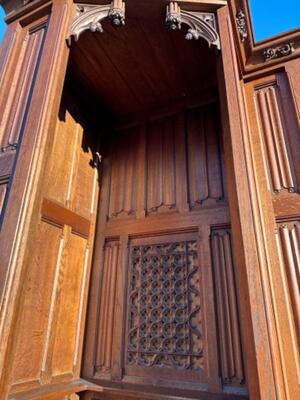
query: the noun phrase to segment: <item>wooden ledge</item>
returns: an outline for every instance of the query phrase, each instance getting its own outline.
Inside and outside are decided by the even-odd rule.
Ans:
[[[51,224],[61,227],[67,225],[72,228],[72,232],[81,236],[87,239],[89,235],[90,227],[90,221],[82,216],[72,211],[64,206],[44,197],[41,212],[42,216],[42,220]]]
[[[79,393],[85,391],[88,387],[92,386],[90,383],[80,379],[74,381],[56,384],[42,386],[36,389],[29,390],[16,393],[10,394],[8,398],[10,400],[54,400],[60,397],[67,396],[75,393]]]
[[[245,395],[231,394],[226,393],[220,394],[215,394],[204,392],[198,392],[196,397],[183,397],[181,394],[175,395],[154,393],[146,392],[142,390],[134,390],[122,388],[117,388],[107,387],[87,381],[83,379],[79,379],[70,382],[48,385],[35,389],[10,394],[7,400],[56,400],[68,395],[86,392],[88,395],[88,399],[107,400],[115,399],[116,400],[168,400],[191,400],[195,399],[200,400],[220,400],[220,398],[224,400],[245,400],[249,397]]]

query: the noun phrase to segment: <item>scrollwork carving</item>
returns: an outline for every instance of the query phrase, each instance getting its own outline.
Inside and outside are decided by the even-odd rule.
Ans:
[[[248,37],[248,32],[246,18],[245,14],[243,10],[239,10],[236,15],[236,18],[237,26],[240,36],[241,41],[244,42]]]
[[[189,26],[188,32],[185,37],[188,40],[203,38],[207,41],[210,47],[213,46],[220,50],[220,39],[217,30],[216,18],[214,13],[205,13],[188,11],[182,10],[176,2],[172,2],[167,6],[166,25],[172,30],[180,30],[182,25],[185,24]]]
[[[295,51],[294,45],[293,43],[289,43],[284,45],[283,45],[273,48],[268,48],[268,49],[264,51],[264,55],[265,61],[269,61],[274,59],[287,56],[291,54]]]
[[[113,25],[117,27],[125,25],[125,3],[121,0],[113,0],[110,4],[106,5],[80,4],[76,4],[76,15],[71,27],[69,35],[67,40],[69,45],[71,45],[72,37],[74,37],[75,41],[78,41],[79,37],[84,31],[89,30],[93,32],[103,32],[101,21],[107,18]]]

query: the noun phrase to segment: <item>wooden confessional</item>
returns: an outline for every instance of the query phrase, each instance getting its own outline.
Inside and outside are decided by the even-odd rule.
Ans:
[[[300,33],[299,29],[260,43],[254,42],[247,0],[125,0],[91,0],[84,3],[70,0],[1,1],[7,13],[8,30],[1,49],[0,126],[0,208],[1,313],[0,328],[0,399],[110,400],[115,399],[295,400],[299,395],[299,382],[300,148]]]

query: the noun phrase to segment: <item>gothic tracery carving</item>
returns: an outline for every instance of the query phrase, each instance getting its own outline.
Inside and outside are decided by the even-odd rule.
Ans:
[[[188,40],[203,38],[207,41],[210,47],[213,46],[220,50],[220,39],[217,30],[216,18],[214,13],[207,13],[187,11],[181,9],[176,1],[170,3],[167,7],[166,23],[168,27],[172,30],[180,30],[182,24],[186,24],[190,27],[185,37]]]
[[[121,0],[113,0],[110,4],[104,5],[82,4],[76,4],[76,15],[71,27],[69,35],[67,41],[70,46],[73,36],[76,42],[79,38],[79,37],[84,31],[89,30],[93,32],[103,32],[101,21],[107,18],[111,21],[112,25],[116,26],[116,27],[125,25],[125,3]]]
[[[157,366],[166,368],[187,369],[197,371],[203,369],[203,344],[201,328],[201,307],[199,287],[199,270],[197,252],[197,240],[150,245],[134,246],[131,250],[131,268],[129,302],[128,359],[129,364],[147,367]]]

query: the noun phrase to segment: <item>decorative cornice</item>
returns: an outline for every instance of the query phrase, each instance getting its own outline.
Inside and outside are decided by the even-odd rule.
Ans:
[[[287,56],[291,54],[295,51],[294,45],[293,43],[289,43],[273,48],[269,48],[265,50],[263,54],[264,54],[265,61],[269,61],[274,59]]]
[[[219,35],[217,31],[217,27],[216,18],[214,13],[206,13],[182,10],[176,1],[172,1],[167,7],[166,23],[168,27],[172,30],[180,30],[182,24],[186,24],[190,27],[185,37],[188,40],[203,38],[207,41],[210,47],[213,46],[220,50],[220,40]]]
[[[93,32],[103,32],[101,21],[107,18],[111,21],[112,25],[117,27],[125,25],[125,3],[121,0],[113,0],[110,4],[104,5],[82,4],[76,4],[76,15],[71,27],[69,35],[67,39],[69,46],[71,44],[73,36],[75,41],[78,41],[79,37],[84,31],[89,30]]]
[[[241,41],[244,42],[248,37],[248,32],[246,18],[244,11],[241,9],[237,12],[236,16],[237,28],[239,32]]]

